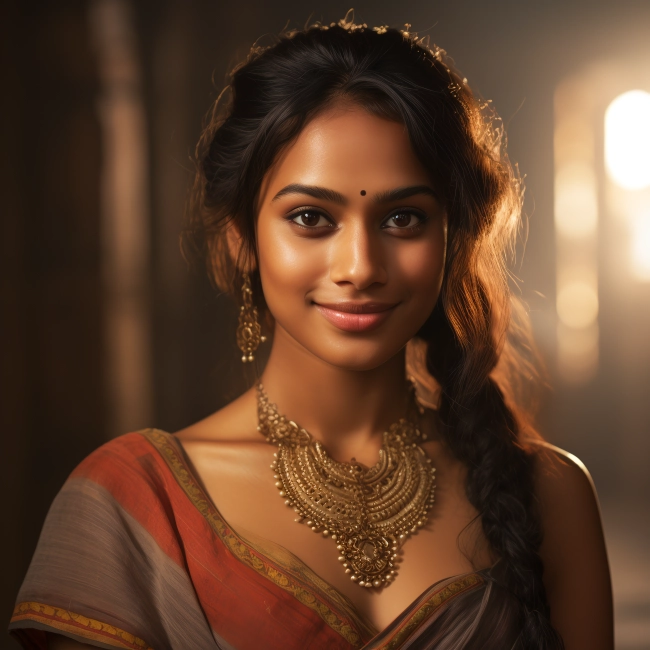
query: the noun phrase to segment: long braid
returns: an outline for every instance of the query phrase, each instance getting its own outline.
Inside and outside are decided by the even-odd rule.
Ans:
[[[501,560],[504,584],[521,600],[526,612],[522,639],[523,647],[557,650],[563,648],[562,638],[550,623],[549,607],[543,580],[543,564],[539,554],[543,533],[534,484],[534,454],[521,442],[522,415],[512,394],[503,394],[525,365],[519,350],[509,346],[509,335],[517,333],[517,324],[511,318],[512,299],[507,280],[507,253],[515,236],[521,212],[521,185],[507,157],[503,131],[490,123],[494,116],[488,109],[484,116],[467,86],[456,81],[451,95],[465,128],[465,137],[456,138],[456,150],[446,149],[448,194],[447,199],[448,227],[447,257],[441,294],[434,311],[418,335],[427,342],[426,368],[440,386],[439,413],[444,438],[453,455],[467,467],[466,495],[479,514],[485,538]]]
[[[428,370],[441,386],[439,413],[445,439],[452,453],[467,466],[466,492],[469,500],[479,513],[485,537],[503,564],[504,582],[521,600],[526,610],[525,626],[522,636],[526,647],[555,649],[564,647],[561,638],[549,624],[549,608],[542,579],[543,566],[539,555],[542,533],[533,486],[533,457],[519,442],[517,421],[497,383],[490,375],[499,360],[487,310],[482,322],[473,321],[474,340],[466,340],[466,331],[457,336],[446,315],[442,299],[420,336],[429,342],[426,361]]]

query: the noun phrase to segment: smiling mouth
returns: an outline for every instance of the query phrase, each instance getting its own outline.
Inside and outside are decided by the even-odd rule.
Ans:
[[[391,314],[398,303],[393,304],[383,303],[354,303],[350,302],[340,303],[314,303],[316,308],[326,320],[339,329],[350,332],[367,332],[379,327]]]

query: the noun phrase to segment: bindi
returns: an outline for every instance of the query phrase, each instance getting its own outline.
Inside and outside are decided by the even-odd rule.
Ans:
[[[366,191],[365,190],[361,190],[360,193],[361,196],[365,196],[366,195]]]

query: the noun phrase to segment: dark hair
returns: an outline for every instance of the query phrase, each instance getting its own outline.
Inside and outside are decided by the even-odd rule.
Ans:
[[[425,367],[440,387],[438,410],[446,445],[467,466],[467,496],[479,513],[486,538],[504,566],[504,582],[519,598],[527,610],[522,638],[524,647],[562,648],[562,641],[550,623],[539,554],[542,532],[534,489],[534,455],[521,433],[527,428],[522,409],[516,406],[513,384],[530,370],[511,345],[513,332],[528,346],[527,332],[514,328],[505,262],[521,217],[521,185],[505,153],[504,134],[492,110],[474,97],[465,80],[454,71],[442,50],[429,47],[414,34],[385,27],[370,29],[346,19],[330,26],[319,25],[282,35],[272,48],[254,48],[246,61],[232,72],[228,99],[218,98],[197,148],[197,173],[189,207],[184,243],[200,247],[206,255],[209,272],[218,286],[235,294],[241,283],[238,261],[230,258],[224,229],[233,220],[244,239],[246,255],[256,256],[254,234],[256,200],[263,178],[281,150],[294,139],[309,120],[332,103],[341,100],[357,103],[373,114],[404,123],[416,156],[442,187],[448,215],[448,248],[441,295],[433,312],[417,336],[426,343]],[[259,277],[252,278],[259,290]]]

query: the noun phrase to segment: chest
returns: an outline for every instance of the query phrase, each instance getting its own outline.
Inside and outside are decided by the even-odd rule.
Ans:
[[[439,463],[434,450],[429,449],[437,469],[435,501],[427,525],[404,543],[399,553],[397,578],[385,589],[366,589],[351,581],[339,561],[335,542],[301,523],[296,523],[294,510],[286,506],[276,487],[272,467],[274,447],[267,445],[221,445],[217,448],[191,443],[184,446],[209,495],[227,522],[242,536],[254,542],[260,540],[282,547],[297,557],[303,564],[350,600],[358,612],[377,629],[382,630],[430,585],[447,577],[487,567],[493,563],[474,510],[465,497],[462,468],[452,463]]]

